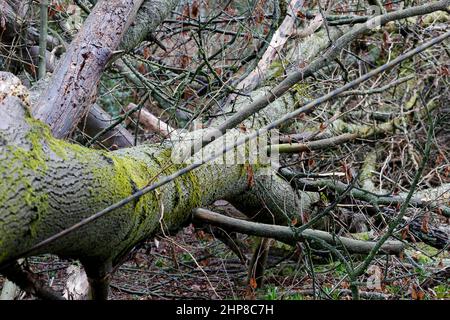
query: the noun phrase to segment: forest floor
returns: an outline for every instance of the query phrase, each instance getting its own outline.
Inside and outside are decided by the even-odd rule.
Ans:
[[[218,240],[201,231],[196,231],[191,224],[174,236],[148,241],[141,246],[126,263],[122,265],[114,275],[112,281],[110,298],[120,300],[177,299],[226,299],[303,300],[320,299],[351,299],[348,280],[343,266],[325,254],[322,258],[312,257],[311,262],[312,270],[298,248],[293,250],[280,244],[270,255],[263,288],[253,289],[246,283],[247,270],[237,257]],[[408,250],[405,257],[392,257],[380,256],[365,277],[360,287],[362,299],[410,299],[423,300],[450,299],[449,269],[448,264],[450,260],[448,252],[444,252],[433,257],[433,249],[421,243],[415,243],[416,250]],[[43,280],[55,290],[62,292],[68,279],[67,268],[77,262],[61,260],[54,256],[47,255],[27,259],[31,270],[39,274]],[[371,281],[378,271],[382,282]],[[19,299],[34,299],[22,292]],[[243,237],[243,242],[251,242],[250,237]],[[3,281],[0,277],[0,288]]]

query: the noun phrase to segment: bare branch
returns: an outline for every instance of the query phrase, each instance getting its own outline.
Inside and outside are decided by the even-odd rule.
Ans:
[[[362,254],[370,252],[376,244],[376,242],[362,241],[344,237],[335,236],[327,232],[318,230],[307,229],[301,232],[297,232],[295,227],[289,227],[265,224],[242,220],[228,217],[205,209],[199,208],[194,210],[193,215],[194,220],[224,228],[229,230],[261,237],[272,238],[290,245],[294,245],[303,239],[312,240],[318,238],[330,244],[338,246],[341,245],[349,252]],[[390,254],[398,254],[402,252],[404,248],[403,243],[398,241],[392,241],[385,244],[381,251]]]

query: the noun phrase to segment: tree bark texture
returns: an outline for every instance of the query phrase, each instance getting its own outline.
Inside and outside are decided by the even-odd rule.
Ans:
[[[98,82],[106,65],[119,45],[123,35],[134,19],[143,0],[115,0],[111,1],[99,1],[88,17],[82,29],[73,41],[53,74],[48,87],[42,94],[37,104],[33,109],[33,116],[52,126],[52,133],[57,137],[65,137],[72,132],[82,117],[86,114],[88,106],[94,102]]]
[[[0,263],[31,247],[35,244],[110,205],[117,202],[158,179],[179,169],[185,165],[171,163],[171,151],[192,140],[200,131],[189,134],[181,141],[168,141],[162,145],[146,145],[109,152],[89,149],[54,138],[46,125],[32,118],[29,113],[28,93],[17,78],[7,73],[1,73],[0,112]],[[189,220],[192,209],[209,204],[218,199],[241,200],[244,194],[253,190],[249,180],[249,174],[257,180],[263,170],[271,170],[255,164],[250,172],[245,164],[224,164],[216,161],[204,165],[194,171],[87,225],[32,254],[53,253],[66,257],[78,258],[84,261],[92,262],[113,260],[120,257],[140,241],[156,233],[179,229]],[[260,183],[271,186],[266,188],[261,187],[262,198],[269,198],[264,196],[264,191],[275,195],[265,204],[273,216],[278,216],[277,222],[285,223],[304,210],[315,199],[304,193],[305,197],[300,202],[287,182],[274,174],[263,178]],[[293,105],[282,100],[274,105],[277,112],[283,107],[288,111]],[[208,146],[206,153],[221,145],[225,136]],[[277,113],[270,113],[270,106],[265,112],[267,121],[273,120]],[[241,137],[248,133],[233,129],[229,134]]]

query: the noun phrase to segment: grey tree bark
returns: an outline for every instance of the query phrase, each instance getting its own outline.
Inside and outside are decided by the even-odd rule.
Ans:
[[[94,95],[96,85],[104,68],[120,45],[122,36],[137,14],[137,21],[133,32],[125,36],[125,43],[139,43],[149,31],[139,23],[140,19],[148,21],[147,14],[154,14],[161,18],[175,2],[146,2],[139,12],[142,1],[99,1],[84,28],[71,45],[52,78],[48,89],[42,92],[36,105],[29,101],[29,93],[17,78],[7,73],[0,73],[0,265],[15,259],[41,241],[92,215],[102,209],[127,197],[163,176],[173,173],[186,165],[173,161],[173,153],[191,140],[201,141],[202,134],[210,134],[208,129],[176,135],[162,144],[141,146],[110,152],[89,149],[56,139],[68,135],[86,113]],[[302,221],[303,214],[317,198],[315,194],[303,192],[295,193],[287,182],[275,174],[270,166],[260,163],[228,163],[225,154],[215,161],[207,163],[195,170],[67,235],[29,254],[52,253],[81,260],[85,265],[91,284],[106,277],[114,265],[139,242],[153,235],[177,230],[191,219],[191,211],[195,208],[207,205],[218,199],[227,199],[251,216],[263,206],[261,220],[284,224],[296,219]],[[242,124],[246,130],[234,129],[207,146],[203,153],[208,154],[219,151],[227,139],[235,140],[244,137],[254,130],[293,110],[299,97],[290,93],[276,100]],[[263,88],[251,93],[258,101],[270,95],[268,88]],[[219,117],[211,125],[219,127],[228,119]],[[52,127],[32,118],[31,114],[47,123]],[[249,102],[244,98],[240,103],[244,107]],[[106,292],[93,292],[103,297]]]
[[[93,150],[55,139],[47,127],[40,122],[32,119],[27,108],[27,91],[13,75],[2,73],[2,89],[0,135],[2,143],[0,147],[1,202],[2,206],[0,229],[0,264],[44,239],[91,215],[101,209],[126,197],[155,180],[158,176],[170,174],[184,165],[171,163],[171,154],[174,141],[161,145],[146,145],[110,152]],[[141,240],[158,232],[176,230],[189,220],[191,210],[196,207],[209,204],[218,199],[228,199],[232,202],[249,189],[249,172],[244,164],[222,164],[219,160],[205,165],[181,178],[170,183],[153,193],[147,194],[134,203],[128,205],[90,224],[33,254],[48,252],[89,261],[115,261]],[[275,216],[279,217],[278,221],[288,221],[311,204],[308,195],[301,201],[284,202],[285,197],[274,197],[272,201],[265,204]],[[280,195],[291,189],[290,185],[275,175],[264,178],[265,183],[270,183],[270,193],[275,194],[280,190]],[[261,165],[254,165],[252,174],[257,178],[260,172],[271,169]],[[210,153],[221,145],[226,136],[210,145],[205,152]],[[241,136],[248,133],[233,129],[228,135]],[[197,131],[184,138],[189,140],[202,132]],[[293,107],[290,103],[285,105],[286,111]],[[281,106],[275,104],[277,112]],[[266,112],[267,117],[270,113],[270,107]]]

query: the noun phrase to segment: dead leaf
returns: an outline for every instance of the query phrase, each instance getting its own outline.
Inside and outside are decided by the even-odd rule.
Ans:
[[[409,231],[409,226],[406,226],[401,232],[401,236],[402,240],[403,240],[407,239]]]
[[[209,265],[210,263],[210,259],[203,259],[203,260],[199,262],[199,266],[200,265],[203,267],[205,267]]]
[[[309,213],[307,212],[303,212],[301,216],[302,220],[303,225],[304,224],[308,222],[309,222],[310,218]]]
[[[252,277],[251,279],[250,277],[249,284],[252,289],[256,289],[257,288],[257,284],[256,279]]]
[[[245,300],[254,300],[256,299],[256,295],[255,294],[254,289],[253,289],[249,287],[245,290],[245,296],[244,294]]]
[[[306,17],[299,9],[296,14],[297,16],[298,17],[303,20],[304,19],[306,19]]]
[[[430,215],[428,211],[424,216],[422,222],[421,227],[421,231],[427,234],[428,234],[430,230],[429,229],[429,223]]]
[[[450,175],[450,165],[447,165],[445,170],[444,175],[446,178]]]
[[[144,59],[148,60],[151,56],[151,52],[149,47],[145,47],[143,51],[143,55]]]
[[[191,16],[192,18],[196,18],[198,16],[199,10],[199,5],[198,1],[194,1],[192,4],[191,9]]]
[[[185,20],[185,18],[190,16],[190,8],[188,4],[186,4],[183,9],[182,14],[182,20]]]
[[[264,20],[264,13],[262,11],[258,10],[258,11],[255,15],[255,22],[259,24]]]
[[[246,132],[247,130],[246,126],[244,124],[240,124],[238,127],[241,132]]]
[[[417,294],[418,296],[418,300],[423,300],[425,297],[425,292],[421,290],[420,291],[419,290]]]
[[[449,76],[450,74],[450,70],[447,66],[443,66],[439,68],[438,75],[443,76]]]
[[[445,159],[445,155],[441,152],[440,151],[437,157],[436,156],[435,166],[439,166]]]
[[[196,233],[197,238],[201,240],[203,240],[205,237],[205,232],[202,230],[198,230]]]
[[[146,74],[146,68],[144,64],[142,62],[140,65],[139,63],[137,70],[138,68],[139,73],[144,74]]]
[[[411,287],[411,296],[412,300],[423,300],[425,296],[425,292],[420,289],[416,284],[413,284]]]
[[[351,181],[353,179],[353,175],[352,172],[351,167],[344,162],[342,162],[341,166],[343,170],[344,174],[345,172],[346,179],[347,181]]]
[[[180,66],[181,68],[185,68],[190,64],[191,60],[191,58],[187,55],[182,55],[179,59]]]
[[[384,4],[385,7],[387,11],[389,11],[393,9],[393,2],[391,1],[389,2]]]
[[[326,128],[327,127],[326,124],[322,123],[321,123],[319,127],[320,132],[323,132]]]
[[[36,66],[33,64],[28,65],[30,66],[30,73],[34,76],[36,76],[37,72],[36,71]]]

